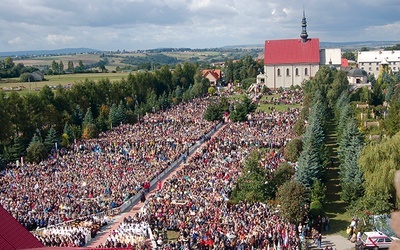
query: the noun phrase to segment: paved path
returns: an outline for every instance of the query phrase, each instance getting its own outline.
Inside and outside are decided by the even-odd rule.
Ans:
[[[348,239],[340,235],[323,235],[322,242],[322,248],[318,248],[316,244],[311,244],[313,240],[309,240],[310,244],[310,249],[323,249],[327,246],[332,246],[333,249],[338,250],[354,250],[355,248],[355,244],[350,242]]]

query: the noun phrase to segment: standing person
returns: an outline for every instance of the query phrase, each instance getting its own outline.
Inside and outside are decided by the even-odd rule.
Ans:
[[[317,237],[317,242],[318,248],[322,248],[322,235],[320,232]]]
[[[143,203],[146,201],[145,192],[142,190],[141,192],[140,201]]]
[[[328,233],[329,230],[329,226],[330,228],[329,222],[329,218],[330,217],[326,216],[325,221],[326,222],[325,229]]]
[[[157,189],[159,192],[162,188],[162,182],[160,179],[157,184]]]

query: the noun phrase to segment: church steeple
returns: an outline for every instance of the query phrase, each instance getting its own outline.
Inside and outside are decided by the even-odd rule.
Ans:
[[[302,25],[302,31],[300,37],[302,38],[302,42],[304,43],[307,42],[308,35],[306,30],[307,24],[306,18],[305,15],[305,11],[303,8],[303,14],[302,23],[301,27]]]

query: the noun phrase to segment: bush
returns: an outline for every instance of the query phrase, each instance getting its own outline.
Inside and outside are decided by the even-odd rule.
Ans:
[[[22,82],[26,82],[33,81],[33,79],[30,73],[24,73],[20,75],[20,81]]]
[[[317,215],[321,215],[321,217],[324,213],[323,206],[321,202],[319,201],[312,201],[310,205],[309,215],[311,218],[315,218],[319,216]]]
[[[285,147],[284,154],[285,159],[291,162],[297,162],[298,159],[302,150],[303,144],[301,138],[295,138],[290,141],[289,141]]]

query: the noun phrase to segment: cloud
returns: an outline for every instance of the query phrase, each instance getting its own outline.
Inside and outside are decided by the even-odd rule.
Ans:
[[[13,46],[15,45],[19,45],[23,43],[23,39],[22,41],[21,37],[16,37],[8,41],[8,44]]]
[[[50,34],[46,36],[45,40],[51,44],[60,44],[62,45],[67,44],[76,39],[72,36],[64,35]]]
[[[89,47],[106,50],[125,49],[130,50],[160,47],[184,47],[203,48],[245,44],[261,44],[268,39],[298,38],[301,31],[301,22],[304,4],[308,23],[307,30],[310,37],[318,37],[322,41],[340,42],[345,41],[384,40],[400,37],[398,31],[400,2],[396,0],[352,0],[338,0],[334,1],[306,0],[302,2],[297,0],[254,0],[250,2],[246,0],[101,0],[92,1],[72,0],[56,1],[52,0],[2,0],[2,8],[0,8],[0,46],[2,50],[10,51],[15,50],[47,49],[65,47]]]

